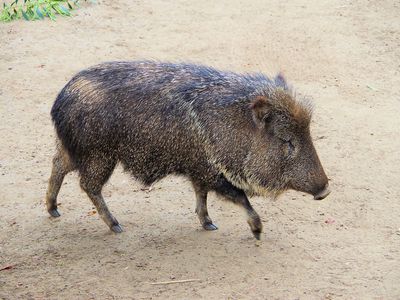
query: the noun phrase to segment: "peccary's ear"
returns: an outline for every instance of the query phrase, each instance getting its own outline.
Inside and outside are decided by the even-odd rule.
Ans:
[[[289,89],[288,86],[287,82],[283,74],[283,73],[279,72],[281,73],[278,73],[274,79],[275,85],[284,89],[284,90],[288,90]]]
[[[267,97],[263,96],[258,96],[251,102],[251,106],[253,118],[258,127],[262,127],[264,126],[271,115],[271,105],[268,101]]]

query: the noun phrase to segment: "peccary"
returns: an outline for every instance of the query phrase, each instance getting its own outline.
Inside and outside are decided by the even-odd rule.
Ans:
[[[322,199],[329,194],[328,181],[312,142],[310,131],[311,106],[309,102],[296,100],[294,94],[281,74],[272,79],[262,74],[239,74],[219,71],[213,68],[194,64],[177,64],[148,61],[104,63],[82,71],[72,78],[59,94],[50,112],[57,132],[57,147],[47,193],[47,209],[51,216],[58,217],[57,196],[64,177],[69,171],[78,170],[80,177],[80,186],[87,194],[110,229],[117,233],[122,231],[119,223],[108,209],[101,194],[102,188],[109,178],[118,162],[135,178],[148,186],[169,174],[185,175],[193,185],[197,200],[196,209],[201,225],[207,230],[217,230],[207,211],[207,195],[211,190],[246,209],[249,224],[254,236],[258,239],[263,228],[259,217],[246,196],[259,195],[277,195],[290,188],[314,195],[314,199]]]

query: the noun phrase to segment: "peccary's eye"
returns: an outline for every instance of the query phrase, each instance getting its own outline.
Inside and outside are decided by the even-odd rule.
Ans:
[[[289,140],[290,141],[286,141],[288,149],[288,154],[291,155],[292,155],[295,149],[295,148],[292,142]]]
[[[285,151],[288,156],[290,156],[294,153],[295,149],[295,147],[291,140],[287,139],[281,139],[282,143],[283,143],[284,147],[286,147]]]

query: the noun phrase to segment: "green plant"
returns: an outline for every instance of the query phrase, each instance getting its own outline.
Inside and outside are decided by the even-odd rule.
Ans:
[[[70,16],[73,9],[78,6],[79,0],[15,0],[9,4],[3,3],[3,8],[0,13],[0,21],[7,22],[17,19],[23,18],[28,21],[33,20],[43,19],[48,16],[51,20],[55,20],[57,14],[65,16]]]

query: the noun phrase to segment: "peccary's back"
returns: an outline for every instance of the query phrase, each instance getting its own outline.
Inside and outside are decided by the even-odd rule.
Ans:
[[[207,146],[220,137],[221,133],[214,133],[228,117],[227,112],[238,99],[243,99],[269,83],[268,79],[261,76],[243,76],[232,73],[224,73],[211,68],[186,64],[174,64],[143,61],[141,62],[116,62],[101,64],[78,73],[63,89],[58,96],[51,111],[52,118],[58,135],[74,162],[79,166],[92,156],[118,159],[138,178],[149,183],[171,172],[187,174],[196,171],[203,173],[213,168],[209,163]],[[237,116],[240,120],[244,116]]]

